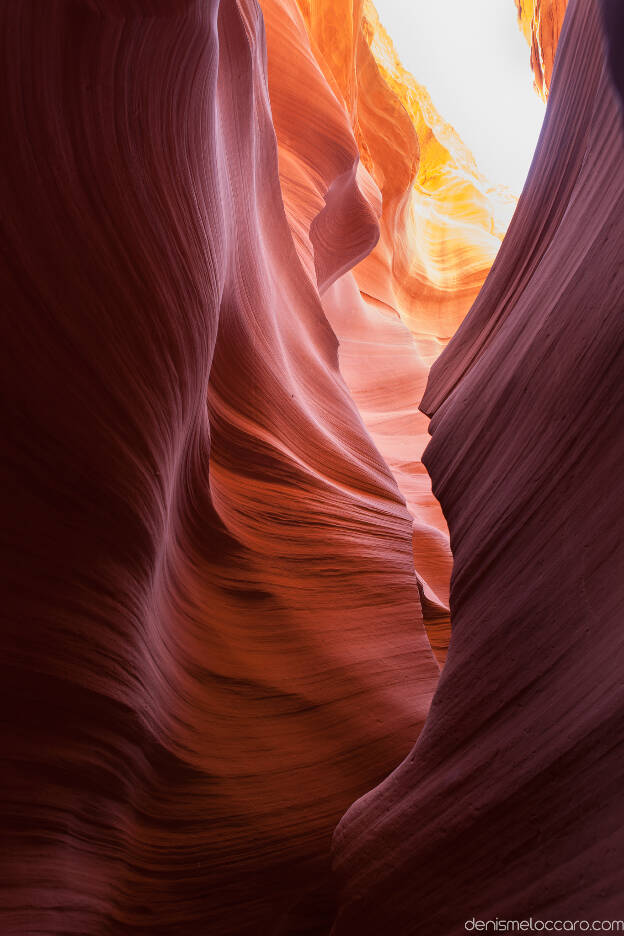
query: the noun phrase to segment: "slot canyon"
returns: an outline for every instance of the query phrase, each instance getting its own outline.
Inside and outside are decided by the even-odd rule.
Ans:
[[[545,102],[544,121],[522,193],[513,193],[486,173],[412,65],[409,71],[371,0],[6,0],[0,6],[3,45],[2,120],[2,531],[1,936],[458,936],[488,921],[529,920],[538,931],[549,921],[624,922],[624,649],[617,623],[624,608],[624,0],[506,0],[524,43],[527,87]]]

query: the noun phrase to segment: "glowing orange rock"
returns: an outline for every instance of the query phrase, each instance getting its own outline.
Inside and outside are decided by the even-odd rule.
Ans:
[[[425,89],[403,68],[371,2],[264,0],[271,102],[279,149],[280,180],[288,219],[305,269],[321,290],[324,310],[340,341],[341,370],[373,440],[394,474],[414,520],[413,549],[428,634],[439,659],[443,661],[449,638],[448,595],[451,561],[446,525],[419,457],[426,442],[427,421],[418,410],[429,368],[470,307],[490,267],[516,201],[508,192],[490,186],[455,132],[437,113]],[[379,220],[379,241],[372,252],[365,250],[362,238]],[[345,260],[367,254],[351,273],[344,274]]]
[[[518,11],[519,23],[531,49],[531,66],[533,70],[535,87],[542,98],[546,100],[548,96],[558,41],[563,22],[568,0],[515,0]]]

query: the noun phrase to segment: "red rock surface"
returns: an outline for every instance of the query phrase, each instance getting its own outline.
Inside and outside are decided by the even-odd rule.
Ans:
[[[402,68],[369,2],[263,0],[266,28],[255,0],[22,0],[0,6],[3,53],[0,120],[6,160],[2,181],[3,382],[0,558],[4,574],[1,672],[2,936],[265,936],[335,933],[455,934],[477,912],[615,914],[621,886],[621,818],[614,804],[622,779],[618,614],[622,611],[621,472],[622,221],[623,144],[614,93],[605,72],[596,0],[571,0],[545,129],[529,183],[503,250],[467,321],[435,367],[424,405],[435,418],[426,460],[450,525],[457,563],[451,598],[455,630],[450,659],[419,744],[398,769],[428,717],[447,643],[449,551],[445,523],[420,460],[427,420],[417,409],[430,365],[475,298],[501,240],[504,193],[494,192],[420,86]],[[331,831],[354,800],[335,837],[335,879],[329,868]]]
[[[335,866],[342,893],[333,936],[391,933],[460,935],[469,919],[609,920],[622,918],[624,821],[620,792],[624,781],[624,721],[621,618],[624,611],[624,542],[622,538],[624,426],[624,263],[624,140],[615,91],[607,71],[598,0],[570,0],[557,56],[545,125],[524,193],[493,268],[471,312],[432,369],[422,408],[432,416],[432,438],[424,457],[449,525],[455,563],[451,591],[453,634],[448,659],[423,733],[409,757],[386,781],[354,805],[339,825],[334,840]]]
[[[3,574],[1,795],[3,816],[1,933],[6,934],[232,934],[303,931],[328,914],[322,898],[332,830],[345,809],[404,757],[423,724],[439,674],[423,628],[411,543],[412,522],[392,475],[370,440],[338,369],[337,341],[323,314],[317,288],[297,255],[283,206],[266,80],[264,30],[254,2],[22,2],[0,10],[3,37],[2,134],[7,156],[2,186],[2,288],[7,314],[3,334],[2,560]],[[328,207],[315,220],[316,264],[329,281],[373,247],[378,234],[376,215],[353,182],[358,150],[338,110],[327,172],[335,178]]]

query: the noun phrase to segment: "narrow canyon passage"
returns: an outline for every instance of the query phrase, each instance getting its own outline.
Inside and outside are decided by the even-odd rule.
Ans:
[[[549,107],[521,200],[487,178],[427,87],[404,67],[372,3],[363,0],[23,0],[0,6],[3,55],[0,118],[5,158],[1,194],[3,457],[0,463],[2,595],[0,774],[2,817],[0,932],[9,936],[412,936],[460,936],[470,919],[610,919],[622,914],[624,731],[622,689],[624,380],[624,151],[620,19],[610,0],[514,0],[507,0],[526,39],[526,74]]]
[[[269,91],[279,151],[280,180],[287,217],[302,259],[321,295],[324,312],[339,341],[340,370],[370,436],[393,474],[413,520],[413,552],[425,628],[438,662],[443,665],[450,637],[449,588],[452,562],[446,524],[420,459],[427,440],[427,419],[418,411],[430,367],[470,308],[495,257],[516,202],[511,192],[488,182],[455,131],[438,114],[426,89],[403,67],[372,3],[299,5],[295,0],[262,0],[267,36]],[[371,251],[364,238],[376,220],[379,224],[379,239]],[[526,81],[530,86],[527,54]]]

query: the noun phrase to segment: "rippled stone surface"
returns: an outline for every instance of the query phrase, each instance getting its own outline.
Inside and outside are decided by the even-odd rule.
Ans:
[[[545,124],[525,189],[495,264],[473,308],[432,369],[422,407],[431,417],[432,440],[423,456],[449,524],[454,563],[451,597],[453,635],[446,664],[424,731],[409,757],[386,781],[355,804],[340,823],[334,838],[335,868],[342,891],[334,934],[461,934],[467,920],[612,920],[621,915],[624,826],[620,792],[624,776],[621,619],[624,609],[623,476],[618,467],[624,456],[624,321],[621,314],[624,297],[624,142],[616,93],[607,67],[598,2],[570,0],[554,69]]]

